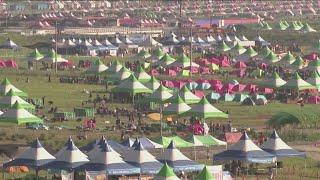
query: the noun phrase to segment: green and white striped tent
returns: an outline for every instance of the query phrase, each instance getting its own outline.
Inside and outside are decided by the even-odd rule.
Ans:
[[[208,169],[206,166],[205,166],[201,172],[197,175],[196,180],[215,180],[215,178],[212,174]]]
[[[232,53],[235,55],[240,55],[246,52],[246,49],[244,47],[239,44],[239,42],[237,42],[237,43],[232,49]]]
[[[282,21],[280,21],[277,25],[277,27],[276,28],[282,31],[286,30],[288,27],[289,26],[285,26],[287,25]]]
[[[175,96],[171,98],[174,99],[175,99],[178,94],[179,96],[180,97],[185,101],[185,103],[189,104],[193,104],[198,103],[201,99],[190,91],[186,85],[178,92],[178,93],[174,95]]]
[[[17,125],[28,123],[43,123],[43,120],[32,114],[25,109],[21,107],[21,106],[18,102],[14,102],[16,103],[9,109],[1,115],[0,116],[0,123],[6,123],[19,124]]]
[[[24,92],[12,85],[10,81],[9,82],[8,78],[5,78],[0,85],[0,95],[5,95],[11,90],[17,95],[21,97],[26,97],[28,96],[27,93]]]
[[[136,77],[132,74],[131,73],[130,77],[123,81],[118,85],[111,90],[114,93],[128,93],[134,96],[135,95],[141,93],[152,93],[152,90],[149,89],[136,79]]]
[[[32,61],[38,61],[42,59],[43,57],[44,59],[44,55],[39,52],[37,48],[35,48],[35,50],[31,53],[30,54],[27,58],[27,60]]]
[[[296,59],[291,53],[289,50],[286,55],[282,57],[280,61],[285,64],[287,65],[291,65]]]
[[[221,43],[220,42],[216,48],[216,51],[219,52],[226,52],[232,49],[223,41]]]
[[[181,55],[177,57],[179,58],[175,59],[177,60],[168,66],[175,67],[180,67],[185,68],[190,67],[190,61],[191,61],[189,57],[187,57],[184,53]],[[199,65],[193,62],[191,64],[192,67],[199,67]]]
[[[272,64],[276,63],[280,61],[279,57],[278,57],[275,53],[271,52],[263,59],[264,62],[268,64]]]
[[[180,178],[178,178],[171,167],[166,164],[168,163],[164,163],[164,164],[160,171],[154,176],[154,180],[180,180]]]
[[[189,110],[187,114],[203,119],[212,118],[228,118],[228,114],[225,113],[219,110],[209,103],[205,97],[203,97],[199,103],[191,105],[191,109]]]
[[[153,75],[150,80],[146,83],[144,83],[145,86],[153,91],[154,91],[159,88],[160,84],[160,83]]]
[[[113,61],[110,66],[105,72],[108,74],[113,74],[119,72],[123,67],[123,65],[118,61]]]
[[[247,48],[245,52],[237,57],[236,56],[237,61],[247,61],[254,57],[258,55],[258,53],[250,46],[251,47]]]
[[[306,24],[303,26],[304,27],[299,30],[302,31],[304,33],[317,32],[316,30],[311,27],[308,23],[304,23]]]
[[[320,72],[320,59],[316,59],[316,60],[309,62],[307,67],[304,69],[307,69],[311,71],[316,71]]]
[[[12,88],[6,95],[1,98],[0,99],[0,108],[11,108],[17,101],[21,107],[29,110],[34,110],[35,108],[35,107],[24,100],[15,94],[12,90]]]
[[[151,57],[151,54],[147,51],[144,49],[140,51],[137,55],[138,57],[143,59],[147,59]]]
[[[161,59],[153,64],[164,67],[168,66],[176,61],[175,59],[171,57],[168,53],[165,53],[161,58]]]
[[[161,59],[165,54],[163,51],[159,46],[158,48],[154,50],[151,56],[151,59],[155,61],[157,61]]]
[[[273,73],[271,78],[265,81],[260,83],[261,88],[262,87],[273,88],[278,88],[284,85],[285,83],[286,85],[286,81],[285,81],[278,75],[279,74],[275,72]]]
[[[169,105],[164,107],[163,112],[164,115],[176,115],[180,116],[185,114],[185,113],[191,109],[191,107],[186,104],[178,94],[176,97],[175,95],[175,99],[173,99]]]
[[[162,85],[160,85],[160,87],[156,90],[148,97],[146,98],[149,99],[151,102],[162,103],[171,98],[173,95],[171,94],[172,90],[169,89]]]
[[[127,79],[132,73],[131,71],[124,66],[123,66],[121,70],[119,72],[112,74],[110,74],[105,78],[110,81],[117,82]]]
[[[52,49],[51,49],[48,54],[48,55],[41,59],[41,60],[46,61],[52,62],[53,63],[57,62],[58,63],[63,62],[67,62],[69,61],[63,58],[62,57],[61,55],[54,51],[56,50]]]
[[[298,73],[295,73],[292,79],[290,80],[280,88],[283,89],[288,89],[301,91],[300,90],[312,89],[316,89],[316,87],[303,80],[299,75]]]
[[[187,137],[187,141],[193,144],[195,145],[193,146],[226,146],[227,144],[227,143],[218,139],[217,139],[210,135],[191,135]]]
[[[264,57],[268,56],[269,53],[272,52],[269,48],[268,46],[264,46],[259,53],[259,58],[266,58]]]
[[[294,62],[290,65],[291,67],[292,68],[297,70],[298,69],[303,69],[305,65],[304,60],[300,57],[302,56],[298,56]]]
[[[141,66],[138,66],[137,72],[135,74],[136,77],[140,82],[145,83],[151,80],[151,76],[147,73],[146,73],[145,69]]]
[[[104,65],[102,61],[98,59],[96,60],[92,63],[92,65],[83,73],[85,74],[89,74],[96,75],[101,73],[107,70],[109,68],[105,65]]]
[[[317,71],[313,71],[315,72],[312,72],[311,78],[310,76],[306,81],[317,88],[319,91],[320,89],[320,77]]]

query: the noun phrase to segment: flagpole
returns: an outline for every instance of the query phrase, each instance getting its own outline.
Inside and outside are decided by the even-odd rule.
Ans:
[[[55,40],[56,38],[55,45],[55,58],[54,56],[55,60],[55,73],[57,73],[57,68],[58,70],[57,63],[57,54],[58,56],[57,52],[58,54],[57,49],[58,49],[57,44],[58,38],[57,40],[58,32],[57,21],[55,21]]]

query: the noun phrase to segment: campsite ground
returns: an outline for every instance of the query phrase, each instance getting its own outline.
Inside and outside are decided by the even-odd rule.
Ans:
[[[87,101],[89,95],[83,91],[86,90],[97,92],[105,92],[105,87],[101,85],[83,84],[69,84],[59,83],[59,77],[67,75],[80,75],[83,70],[65,71],[61,71],[57,75],[53,72],[36,71],[28,72],[26,62],[22,57],[31,52],[33,48],[27,47],[23,47],[21,52],[1,51],[0,58],[12,58],[18,61],[20,68],[18,71],[6,70],[0,69],[0,80],[7,76],[12,83],[29,94],[30,98],[40,98],[46,95],[46,101],[53,101],[53,105],[58,107],[58,111],[70,111],[75,107],[80,107],[83,101]],[[279,133],[283,135],[284,140],[290,141],[290,145],[300,150],[306,151],[308,155],[307,164],[307,168],[304,170],[304,160],[299,159],[295,159],[284,160],[284,167],[282,172],[279,172],[279,179],[316,179],[320,177],[319,167],[320,151],[318,147],[314,147],[314,142],[320,139],[319,130],[310,128],[312,129],[286,129]],[[242,106],[238,103],[228,103],[223,102],[214,105],[219,109],[229,112],[231,121],[234,126],[240,129],[249,128],[257,129],[261,131],[267,131],[265,123],[271,116],[279,112],[311,112],[320,110],[320,105],[305,105],[304,107],[294,104],[285,104],[277,102],[271,102],[265,106]],[[78,133],[74,128],[82,123],[75,121],[55,122],[47,122],[51,127],[50,131],[40,130],[35,131],[21,127],[13,127],[10,125],[1,125],[0,134],[1,144],[14,143],[22,143],[27,144],[32,141],[35,137],[39,137],[49,151],[53,152],[61,148],[66,140],[71,135],[76,139]],[[277,42],[285,41],[288,45],[294,41],[302,44],[307,53],[320,37],[318,33],[305,35],[296,33],[294,34],[289,34],[285,32],[278,32],[272,33],[264,31],[260,32],[261,36],[270,41]],[[28,37],[28,38],[15,34],[9,34],[17,44],[24,46],[40,43],[48,41],[49,37],[44,36]],[[75,140],[76,144],[80,146],[104,134],[111,139],[120,139],[120,132],[101,131],[88,132],[88,140]],[[98,128],[102,129],[115,123],[114,117],[103,117],[97,116]],[[255,37],[258,32],[254,30],[246,29],[240,32],[246,35],[249,39]],[[76,65],[78,60],[87,59],[95,59],[88,57],[85,58],[81,57],[71,56],[70,58]],[[120,107],[132,108],[127,104],[110,104],[111,108]],[[241,79],[240,82],[256,82],[261,80],[253,79]],[[159,133],[156,132],[147,134],[151,139],[159,136]],[[214,123],[227,123],[227,120],[213,119]],[[47,105],[43,112],[49,117],[53,116],[47,113],[49,106]],[[66,129],[61,130],[53,129],[53,127],[64,126]],[[104,58],[104,62],[110,62],[113,58]],[[52,82],[48,83],[48,75],[51,75]],[[209,164],[212,160],[200,160]],[[143,119],[148,123],[153,123],[148,119]],[[27,76],[31,82],[26,82]],[[123,60],[131,60],[128,57]],[[315,23],[317,30],[319,26]],[[104,122],[109,120],[110,124]],[[95,92],[92,96],[95,97]],[[256,180],[256,177],[251,178]],[[236,77],[229,77],[231,79]],[[0,36],[0,42],[2,41]],[[292,134],[288,133],[292,131]]]

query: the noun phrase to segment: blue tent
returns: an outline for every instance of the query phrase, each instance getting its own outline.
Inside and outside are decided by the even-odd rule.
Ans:
[[[195,162],[191,160],[180,152],[175,146],[175,145],[174,141],[171,141],[169,145],[164,151],[163,155],[160,159],[160,161],[164,163],[165,162],[171,167],[172,167],[175,172],[180,171],[189,172],[200,171],[202,170],[204,166]]]
[[[162,167],[162,163],[156,160],[156,158],[147,151],[144,148],[140,142],[139,142],[135,149],[130,149],[125,153],[123,154],[124,158],[125,161],[135,166],[140,168],[141,174],[155,174],[159,172],[159,171]]]
[[[237,160],[249,162],[254,163],[272,163],[276,160],[275,156],[269,153],[264,151],[254,144],[248,136],[246,132],[244,132],[242,136],[238,142],[230,146],[224,151],[215,155],[214,156],[213,160],[215,161],[224,160]]]
[[[139,174],[141,169],[134,166],[123,161],[122,157],[111,148],[106,140],[99,145],[98,144],[99,148],[95,148],[92,153],[91,152],[89,156],[90,162],[87,163],[77,168],[77,170],[96,171],[105,171],[109,175],[124,175]]]
[[[275,130],[274,130],[270,137],[269,137],[267,141],[262,144],[262,149],[267,152],[274,155],[278,158],[288,157],[292,157],[296,156],[300,157],[304,157],[306,156],[304,152],[300,152],[293,149],[289,146],[280,138]]]
[[[139,143],[140,142],[145,149],[151,149],[162,148],[164,147],[160,144],[156,143],[145,137],[141,137],[143,138],[136,138],[134,142],[131,147],[134,148],[138,147]]]
[[[103,135],[100,139],[95,140],[84,146],[79,149],[84,152],[88,152],[94,149],[96,146],[101,145],[102,142],[106,140],[109,143],[108,144],[112,149],[116,150],[116,151],[125,149],[125,147],[124,146],[120,144],[115,141],[111,140],[107,140],[105,138]]]
[[[36,170],[40,167],[54,160],[56,158],[53,156],[44,149],[38,139],[37,139],[31,144],[30,148],[27,149],[21,154],[16,157],[11,161],[3,164],[3,167],[6,168],[12,166],[25,166],[36,169]]]
[[[209,95],[208,99],[213,100],[219,100],[221,96],[219,93],[211,92]]]

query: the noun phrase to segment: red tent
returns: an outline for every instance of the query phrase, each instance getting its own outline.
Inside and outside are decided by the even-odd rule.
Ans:
[[[243,69],[247,67],[247,66],[244,62],[240,61],[236,63],[235,67],[238,68]]]
[[[242,133],[241,132],[233,133],[229,132],[231,133],[225,133],[219,137],[219,139],[228,143],[229,144],[233,144],[239,141],[242,135]]]
[[[178,81],[173,81],[174,87],[180,89],[186,84],[186,82],[177,80]]]
[[[173,82],[168,80],[164,80],[162,84],[167,87],[170,88],[174,88],[174,83]]]
[[[232,92],[232,90],[234,86],[233,84],[229,83],[228,83],[224,85],[222,89],[224,92]]]
[[[7,60],[5,63],[6,67],[13,68],[18,68],[18,66],[16,62],[12,60]]]
[[[0,60],[0,68],[2,68],[6,67],[6,63],[2,60]]]
[[[273,89],[271,88],[259,88],[259,90],[257,90],[261,93],[266,94],[272,94],[273,93]]]
[[[311,60],[316,60],[318,58],[318,54],[314,52],[313,52],[310,54],[305,56],[304,59]]]
[[[251,91],[255,92],[257,87],[257,86],[253,84],[250,84],[246,85],[246,86],[244,90],[248,92],[252,92]]]
[[[212,89],[217,92],[220,92],[223,86],[222,84],[214,84],[210,86],[212,87]]]
[[[239,84],[235,85],[232,89],[232,91],[237,92],[242,92],[245,88],[247,86],[242,84]]]
[[[216,84],[221,84],[223,83],[219,80],[209,80],[210,85],[212,85],[212,86]]]
[[[311,104],[319,104],[320,102],[320,97],[318,96],[310,96],[308,99],[308,103]]]

